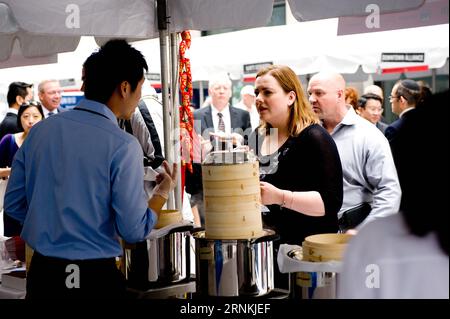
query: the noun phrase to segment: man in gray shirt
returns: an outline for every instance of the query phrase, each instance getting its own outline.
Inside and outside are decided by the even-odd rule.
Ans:
[[[337,145],[342,164],[344,195],[343,204],[338,214],[340,221],[348,220],[352,211],[351,220],[354,220],[354,209],[365,203],[371,204],[369,208],[362,213],[356,208],[356,214],[370,214],[360,223],[358,228],[372,220],[398,212],[401,196],[401,191],[389,144],[385,137],[374,125],[357,115],[352,107],[345,104],[345,80],[340,74],[332,73],[318,73],[311,78],[308,86],[309,100],[313,109],[322,121],[324,127],[330,133]],[[340,227],[345,231],[357,226],[357,221]]]

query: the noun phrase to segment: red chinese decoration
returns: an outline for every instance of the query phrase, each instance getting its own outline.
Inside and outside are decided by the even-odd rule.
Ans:
[[[179,85],[182,98],[180,108],[179,106],[180,122],[180,130],[181,160],[182,170],[183,174],[186,167],[192,172],[193,146],[193,125],[194,123],[193,114],[190,108],[190,104],[193,94],[190,60],[185,57],[186,50],[190,48],[191,42],[191,36],[189,31],[184,31],[180,33],[182,38],[179,49]]]

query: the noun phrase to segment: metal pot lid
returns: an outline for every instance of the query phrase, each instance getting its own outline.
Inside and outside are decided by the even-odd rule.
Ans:
[[[246,239],[210,239],[206,238],[206,231],[204,230],[197,231],[192,233],[192,236],[196,239],[214,241],[220,241],[228,243],[230,242],[234,243],[235,242],[245,242],[256,243],[268,241],[273,241],[279,239],[279,235],[277,235],[275,231],[270,229],[263,229],[263,231],[262,235],[256,238]]]

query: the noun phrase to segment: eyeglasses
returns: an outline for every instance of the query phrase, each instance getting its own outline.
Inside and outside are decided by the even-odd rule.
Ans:
[[[374,113],[382,113],[384,109],[382,108],[366,108],[369,112]]]
[[[30,106],[36,106],[34,107],[42,106],[40,102],[39,101],[32,100],[22,103],[22,107],[23,105]]]
[[[390,95],[389,98],[390,100],[397,99],[398,99],[402,96],[394,96]]]

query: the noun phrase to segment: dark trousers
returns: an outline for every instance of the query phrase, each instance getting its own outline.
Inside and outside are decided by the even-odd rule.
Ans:
[[[34,252],[27,277],[27,292],[26,299],[62,299],[103,298],[124,298],[126,290],[126,282],[124,276],[118,269],[114,258],[83,260],[70,260],[44,256],[37,252]]]

